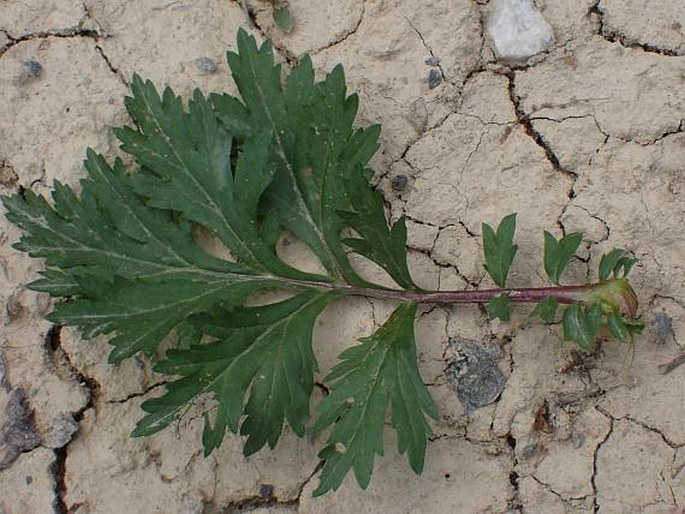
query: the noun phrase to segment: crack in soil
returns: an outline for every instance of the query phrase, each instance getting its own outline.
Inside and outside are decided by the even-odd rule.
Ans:
[[[78,25],[74,27],[62,29],[51,29],[23,35],[15,38],[5,31],[0,31],[8,38],[9,42],[5,47],[0,48],[0,57],[14,46],[20,43],[37,39],[45,39],[53,37],[64,38],[70,38],[79,37],[92,39],[95,43],[95,49],[105,62],[110,71],[115,74],[125,87],[129,87],[129,83],[124,75],[111,61],[100,44],[100,40],[110,36],[101,27],[99,22],[93,17],[87,5],[82,3],[84,14]],[[85,28],[86,21],[91,21],[97,25],[99,29]]]
[[[98,54],[100,55],[111,72],[117,76],[117,77],[125,87],[129,88],[130,86],[129,82],[122,72],[116,67],[112,63],[109,57],[107,56],[99,42],[100,41],[96,39],[95,47]]]
[[[672,449],[675,450],[684,446],[678,444],[673,441],[661,430],[655,427],[651,426],[645,422],[637,419],[629,415],[617,418],[614,418],[614,420],[619,421],[627,421],[634,424],[639,426],[648,431],[656,434],[661,437],[664,443]]]
[[[673,505],[677,507],[678,505],[676,496],[672,486],[670,484],[665,475],[663,469],[659,474],[663,484],[668,490],[670,494],[671,500]],[[675,457],[675,451],[674,453],[674,459]]]
[[[509,474],[509,481],[512,487],[513,497],[509,499],[509,503],[508,507],[511,509],[523,510],[523,504],[520,497],[519,482],[519,475],[517,470],[518,464],[518,458],[516,455],[516,440],[510,432],[506,435],[505,440],[511,452],[512,465],[512,469]]]
[[[470,231],[463,222],[452,223],[442,226],[420,220],[409,215],[403,210],[403,218],[416,224],[430,227],[438,229],[435,235],[430,249],[428,250],[410,245],[406,246],[410,249],[429,258],[434,265],[442,269],[453,269],[461,279],[466,283],[475,289],[479,286],[480,282],[474,282],[468,279],[460,270],[458,265],[448,262],[444,262],[433,256],[437,242],[440,236],[441,232],[445,229],[453,227],[460,226],[466,231],[467,235],[473,238],[479,237]],[[438,275],[438,290],[440,290],[440,275]]]
[[[597,408],[598,412],[607,418],[610,424],[609,429],[604,437],[600,440],[595,448],[593,455],[593,469],[591,479],[591,483],[593,494],[593,512],[598,512],[600,508],[597,498],[597,490],[596,479],[598,471],[598,460],[599,452],[603,446],[607,441],[613,432],[614,428],[614,418],[601,410],[602,409]]]
[[[94,378],[85,376],[72,362],[69,355],[61,346],[61,326],[53,325],[46,335],[45,344],[46,349],[56,364],[66,366],[68,371],[79,383],[84,385],[88,391],[86,404],[72,414],[74,421],[80,423],[88,409],[95,409],[95,402],[99,393],[100,385]],[[63,447],[54,450],[55,460],[51,467],[54,483],[54,506],[56,514],[68,514],[74,511],[73,506],[69,508],[64,499],[67,491],[66,480],[66,466],[68,447],[79,432],[74,435]]]
[[[546,483],[533,474],[528,476],[531,478],[546,490],[550,493],[559,498],[564,503],[575,501],[582,501],[587,499],[591,495],[585,495],[578,497],[565,497],[560,493],[554,490],[551,485]]]
[[[598,0],[590,9],[588,13],[596,15],[599,21],[599,26],[598,35],[607,41],[613,43],[617,43],[626,48],[636,49],[640,49],[648,53],[652,53],[669,57],[675,57],[685,55],[685,51],[670,48],[666,48],[645,42],[641,42],[634,38],[621,33],[619,29],[608,27],[605,23],[604,18],[605,12],[600,5],[602,0]]]
[[[533,118],[526,114],[521,104],[521,98],[516,94],[515,85],[516,71],[509,69],[500,73],[508,79],[508,86],[509,96],[514,108],[517,119],[524,129],[526,134],[544,151],[548,161],[550,162],[554,170],[561,172],[572,180],[572,185],[568,194],[568,199],[573,199],[576,195],[574,187],[578,177],[578,175],[562,166],[559,160],[542,134],[535,130],[532,122]]]
[[[169,380],[164,380],[153,384],[149,386],[142,391],[130,394],[124,398],[112,400],[107,400],[107,404],[122,404],[127,402],[132,399],[141,397],[146,395],[153,390],[165,385],[169,383]]]
[[[434,240],[433,249],[428,251],[417,248],[410,248],[413,250],[428,257],[435,266],[444,269],[451,269],[467,284],[476,290],[479,286],[479,282],[474,282],[467,277],[459,268],[457,264],[446,262],[442,262],[433,256],[434,246],[438,239],[442,229],[440,229]]]
[[[5,33],[10,42],[4,48],[0,48],[0,58],[11,48],[25,41],[31,41],[35,39],[46,39],[51,37],[64,38],[69,38],[80,37],[89,38],[97,40],[100,36],[97,30],[83,28],[80,23],[79,26],[63,29],[55,29],[26,34],[18,37],[14,37],[5,32]]]
[[[251,5],[249,5],[247,0],[232,0],[241,7],[245,14],[249,26],[257,30],[264,39],[271,39],[273,47],[282,55],[289,64],[297,64],[300,58],[294,54],[284,45],[277,44],[266,32],[257,22],[256,16],[259,11],[254,9]],[[345,31],[333,41],[330,42],[321,47],[307,51],[308,55],[314,55],[341,43],[357,32],[363,21],[366,11],[363,2],[361,8],[361,12],[356,22],[352,28]]]
[[[323,467],[325,461],[320,461],[312,472],[299,486],[295,498],[288,500],[280,500],[272,495],[273,487],[268,484],[263,484],[260,488],[260,494],[233,501],[225,505],[221,506],[220,514],[236,514],[249,512],[258,509],[273,509],[278,508],[284,510],[292,510],[296,511],[299,507],[302,495],[304,489],[315,476]]]
[[[415,26],[407,16],[403,15],[402,16],[413,31],[416,33],[425,49],[427,50],[431,58],[435,60],[437,69],[439,69],[442,79],[446,81],[451,83],[446,74],[440,63],[439,58],[436,56],[431,47],[426,41],[422,34]]]
[[[366,11],[365,7],[363,2],[361,7],[362,7],[360,15],[354,27],[351,29],[342,33],[336,40],[325,45],[324,46],[309,52],[312,55],[323,51],[337,45],[342,43],[357,32],[361,25],[364,19]]]
[[[252,496],[250,497],[241,499],[232,502],[222,508],[221,514],[233,514],[244,513],[259,509],[270,509],[274,508],[289,509],[296,509],[299,505],[300,501],[299,496],[292,500],[287,500],[283,501],[271,496],[264,498],[260,496]]]
[[[625,143],[636,144],[644,147],[648,147],[654,145],[671,136],[685,132],[685,121],[681,120],[676,128],[664,130],[663,132],[652,139],[645,139],[631,138],[608,134],[597,124],[598,129],[607,139],[612,138],[611,139]]]

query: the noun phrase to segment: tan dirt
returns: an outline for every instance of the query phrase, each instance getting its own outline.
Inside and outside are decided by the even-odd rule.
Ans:
[[[160,377],[139,357],[115,367],[106,364],[106,341],[82,342],[76,330],[57,329],[42,318],[51,309],[47,297],[24,289],[42,265],[10,248],[21,234],[0,215],[0,428],[14,391],[23,391],[39,441],[0,471],[0,514],[250,513],[363,513],[682,513],[685,505],[685,364],[664,375],[659,368],[685,351],[685,207],[683,187],[685,163],[685,3],[681,0],[538,0],[536,4],[555,31],[552,49],[512,68],[498,63],[483,34],[488,0],[290,0],[297,28],[287,36],[274,27],[267,2],[249,0],[251,23],[237,0],[174,1],[170,0],[2,0],[0,14],[0,193],[11,194],[24,187],[45,194],[56,179],[76,186],[87,146],[112,157],[120,152],[110,129],[130,121],[122,101],[133,72],[187,96],[194,89],[234,92],[223,56],[241,26],[262,39],[272,37],[282,63],[310,51],[319,75],[343,62],[350,90],[361,95],[360,123],[383,123],[382,147],[373,164],[393,217],[408,216],[411,271],[422,286],[456,289],[491,285],[482,268],[480,223],[498,221],[506,212],[519,212],[519,255],[510,277],[513,286],[542,285],[541,230],[585,232],[583,245],[567,276],[578,283],[594,276],[599,257],[611,247],[627,247],[641,260],[632,273],[648,330],[637,339],[634,358],[615,342],[604,343],[594,357],[583,357],[563,344],[559,327],[530,324],[523,308],[510,323],[490,324],[477,306],[425,309],[417,327],[421,371],[441,409],[422,476],[416,477],[394,448],[393,433],[366,492],[360,491],[350,475],[339,491],[316,499],[318,444],[286,432],[277,449],[243,458],[240,438],[228,434],[221,449],[204,459],[200,447],[201,413],[189,412],[177,426],[151,438],[129,439],[142,400],[161,391]],[[476,340],[501,347],[500,367],[508,381],[498,401],[467,415],[444,376],[450,336]],[[355,299],[338,303],[320,317],[314,334],[322,373],[331,368],[340,350],[373,330],[390,313],[387,303]],[[438,57],[443,81],[432,90],[427,83],[427,57]],[[33,76],[24,64],[30,60],[40,63],[42,73]],[[400,192],[390,184],[402,174],[408,186]],[[293,259],[305,258],[296,245],[290,246]],[[0,440],[0,462],[9,446]]]

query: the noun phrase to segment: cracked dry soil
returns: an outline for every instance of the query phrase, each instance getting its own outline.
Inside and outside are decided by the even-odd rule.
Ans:
[[[9,247],[20,234],[0,216],[0,452],[0,513],[273,513],[422,512],[426,513],[519,512],[532,513],[603,512],[680,513],[685,506],[685,366],[667,366],[685,352],[685,308],[683,171],[685,167],[685,4],[680,0],[539,0],[535,2],[554,29],[556,42],[548,52],[511,67],[496,61],[483,33],[488,0],[341,0],[337,2],[290,0],[298,28],[288,36],[274,28],[266,4],[249,0],[250,20],[237,0],[169,1],[42,0],[0,1],[0,190],[5,195],[26,187],[44,194],[55,179],[75,185],[83,172],[79,164],[89,146],[109,156],[119,153],[109,128],[129,122],[122,100],[133,71],[186,96],[195,88],[233,91],[223,57],[242,25],[260,38],[271,37],[285,66],[309,51],[320,73],[344,63],[350,88],[361,95],[361,123],[383,123],[382,147],[373,164],[391,215],[408,217],[411,270],[421,286],[444,289],[485,287],[479,237],[481,220],[493,223],[512,210],[519,212],[519,255],[512,271],[512,286],[541,283],[541,229],[584,232],[584,243],[567,279],[582,282],[593,274],[603,250],[627,247],[641,260],[633,275],[648,328],[637,342],[632,362],[616,343],[604,343],[594,357],[583,357],[562,344],[559,326],[530,325],[521,309],[510,324],[491,325],[478,307],[424,309],[417,326],[421,371],[441,410],[422,476],[417,478],[393,449],[392,434],[367,492],[361,492],[350,478],[337,493],[312,499],[318,470],[315,446],[286,432],[277,450],[242,458],[240,441],[232,436],[207,460],[200,455],[200,413],[190,411],[177,426],[149,439],[129,439],[141,402],[162,384],[145,359],[133,359],[113,368],[106,364],[107,345],[100,340],[84,344],[74,330],[52,326],[42,318],[50,308],[48,299],[24,288],[41,266]],[[466,414],[445,376],[451,336],[500,346],[498,365],[508,382],[497,402]],[[390,307],[382,302],[351,298],[335,305],[320,317],[314,339],[337,342],[316,347],[322,372],[332,367],[340,350],[382,323]],[[443,79],[429,88],[427,58]],[[296,244],[287,249],[300,259]]]

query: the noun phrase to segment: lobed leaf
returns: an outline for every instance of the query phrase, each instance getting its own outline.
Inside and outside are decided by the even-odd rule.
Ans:
[[[406,265],[406,228],[402,219],[389,227],[380,195],[369,188],[367,163],[378,148],[379,127],[354,128],[358,97],[347,94],[342,66],[316,83],[310,57],[303,57],[283,84],[269,42],[258,47],[254,38],[239,30],[237,51],[226,56],[241,97],[214,94],[207,98],[196,90],[187,105],[168,87],[160,95],[152,83],[134,75],[125,104],[137,125],[114,130],[124,151],[133,156],[139,169],[130,175],[118,159],[112,167],[90,149],[85,164],[89,176],[81,182],[81,195],[56,182],[52,205],[32,192],[3,198],[9,219],[26,231],[16,248],[45,259],[47,268],[32,287],[62,299],[48,318],[58,324],[80,326],[85,337],[112,333],[110,360],[115,362],[141,351],[152,353],[172,330],[178,335],[178,344],[155,369],[177,378],[167,384],[164,396],[144,402],[145,415],[133,434],[150,435],[170,424],[198,399],[213,398],[216,408],[206,414],[202,441],[207,454],[220,444],[227,429],[246,436],[245,454],[276,444],[286,421],[298,435],[304,435],[316,362],[310,346],[315,317],[339,294],[331,291],[331,284],[374,286],[359,276],[348,260],[349,248],[383,266],[401,287],[417,290]],[[423,413],[435,415],[435,407],[418,375],[412,331],[414,306],[397,309],[402,322],[391,322],[375,344],[388,346],[382,370],[398,390],[385,392],[392,404],[401,452],[407,452],[415,471],[421,468],[428,430]],[[320,258],[327,275],[307,274],[282,262],[274,247],[282,228],[291,230]],[[193,237],[194,223],[217,237],[236,261],[220,259],[207,253]],[[293,296],[283,301],[257,307],[244,306],[253,295],[272,289],[288,290]],[[343,241],[340,234],[344,229],[357,234]],[[383,338],[391,333],[396,342]]]
[[[599,266],[599,277],[601,281],[605,281],[609,279],[612,274],[616,278],[626,277],[630,272],[632,268],[637,261],[637,259],[628,257],[628,255],[626,251],[622,249],[612,249],[609,253],[602,256]]]
[[[155,367],[155,371],[169,375],[177,375],[183,377],[166,385],[168,391],[164,396],[143,402],[142,408],[149,414],[139,422],[133,436],[150,435],[164,428],[178,417],[183,408],[203,395],[211,394],[217,405],[213,427],[207,415],[203,437],[206,456],[220,444],[226,429],[237,433],[241,416],[240,434],[248,437],[243,452],[248,456],[267,444],[272,448],[277,444],[285,419],[297,435],[303,436],[309,416],[309,403],[316,363],[311,346],[312,329],[315,319],[336,294],[307,291],[280,302],[258,307],[236,307],[230,310],[217,309],[213,313],[194,316],[192,321],[205,332],[218,337],[214,341],[202,344],[192,344],[189,349],[169,350],[166,359]]]
[[[419,289],[412,279],[407,265],[406,252],[407,231],[404,218],[400,219],[390,226],[386,219],[382,198],[371,189],[364,174],[360,170],[346,177],[346,191],[354,212],[344,211],[338,213],[341,219],[361,237],[346,238],[342,241],[355,252],[375,262],[388,272],[395,282],[404,289],[413,290]]]
[[[363,489],[368,486],[376,455],[383,455],[383,438],[384,422],[388,405],[392,410],[392,425],[398,434],[398,449],[401,454],[406,452],[413,470],[417,473],[422,472],[426,446],[426,439],[432,433],[425,417],[439,418],[437,409],[420,377],[417,366],[413,327],[417,304],[404,304],[399,306],[381,328],[369,337],[362,339],[360,345],[345,350],[340,356],[341,361],[324,380],[333,382],[330,393],[318,405],[319,416],[315,427],[318,432],[332,425],[326,447],[318,454],[325,462],[321,472],[319,487],[313,493],[317,496],[338,488],[349,471],[353,470],[358,483]]]
[[[368,285],[351,266],[339,236],[343,225],[337,213],[350,208],[345,186],[345,177],[362,169],[377,149],[378,127],[354,130],[353,122],[357,112],[358,100],[356,95],[347,96],[343,69],[338,65],[321,83],[315,83],[311,59],[306,55],[289,75],[284,89],[281,85],[280,66],[274,66],[272,47],[267,41],[258,49],[254,39],[243,31],[238,32],[238,53],[228,52],[228,62],[242,98],[242,107],[231,101],[215,101],[214,106],[222,120],[238,110],[240,119],[252,128],[260,127],[273,133],[272,146],[276,161],[276,172],[263,200],[262,208],[266,217],[276,219],[279,224],[293,232],[310,247],[333,278],[360,285]],[[222,112],[222,107],[227,107],[230,112]]]
[[[89,149],[85,163],[89,178],[82,180],[80,198],[68,187],[56,182],[53,194],[54,206],[31,192],[3,198],[8,219],[23,229],[26,233],[14,247],[32,256],[44,258],[48,268],[41,279],[29,286],[59,297],[69,297],[69,302],[59,302],[48,318],[56,324],[80,326],[86,338],[116,332],[110,342],[114,347],[109,360],[115,362],[141,351],[152,352],[166,335],[190,314],[208,308],[219,300],[238,303],[251,292],[279,284],[275,277],[262,275],[241,264],[228,262],[208,255],[193,240],[190,223],[175,222],[168,212],[149,208],[135,190],[120,160],[111,167],[101,157]]]
[[[482,230],[485,259],[486,259],[485,268],[496,284],[501,287],[505,287],[507,276],[517,250],[517,245],[513,244],[513,238],[516,226],[516,213],[512,213],[503,218],[498,227],[496,233],[490,225],[483,223]]]
[[[544,265],[545,271],[552,282],[558,285],[562,274],[580,245],[582,240],[582,235],[578,233],[567,234],[557,241],[551,233],[544,231]]]

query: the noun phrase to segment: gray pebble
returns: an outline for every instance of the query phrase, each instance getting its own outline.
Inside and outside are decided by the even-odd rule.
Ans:
[[[459,338],[450,338],[450,345],[457,356],[449,363],[446,372],[447,378],[455,390],[460,401],[468,414],[479,408],[493,403],[503,391],[506,384],[506,379],[495,362],[495,356],[494,349],[478,342]]]
[[[653,319],[656,331],[656,339],[659,344],[665,344],[669,337],[673,332],[673,326],[672,319],[669,315],[661,311],[654,314]]]
[[[440,62],[440,60],[438,57],[434,56],[431,56],[425,59],[425,64],[429,65],[430,66],[438,66]]]
[[[72,439],[73,435],[78,429],[78,422],[69,415],[64,416],[56,419],[48,433],[43,437],[43,445],[49,448],[55,449],[64,447]]]
[[[435,69],[431,69],[428,75],[428,79],[427,79],[430,90],[436,87],[442,82],[442,74],[439,70]]]
[[[199,70],[204,73],[215,73],[218,69],[217,64],[211,59],[207,57],[199,57],[194,60],[194,63]]]
[[[5,408],[5,420],[0,429],[0,450],[4,449],[4,455],[0,455],[0,470],[8,468],[16,459],[21,452],[29,451],[38,446],[41,441],[34,424],[33,413],[30,408],[22,389],[16,388],[10,393],[8,402]]]
[[[25,72],[28,78],[37,78],[41,76],[43,70],[42,66],[39,62],[32,60],[28,60],[23,63]]]
[[[428,121],[428,112],[426,104],[423,98],[418,98],[409,105],[409,110],[407,118],[417,132],[418,133],[423,133],[427,127]]]
[[[528,459],[532,457],[538,452],[539,448],[539,444],[537,442],[533,442],[528,444],[523,448],[522,452],[522,456],[524,459]]]
[[[268,484],[261,484],[259,487],[259,497],[263,500],[267,500],[273,498],[274,488],[272,485]]]
[[[397,175],[391,178],[391,186],[394,191],[400,192],[405,190],[408,184],[408,177],[405,175]]]

